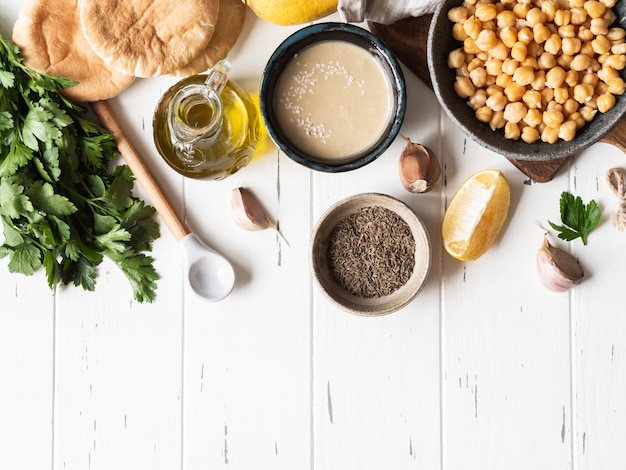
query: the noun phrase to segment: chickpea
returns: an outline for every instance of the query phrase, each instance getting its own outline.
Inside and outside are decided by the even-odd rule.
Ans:
[[[523,128],[521,134],[521,138],[524,142],[529,143],[533,143],[539,140],[540,136],[538,131],[536,128],[527,126]]]
[[[474,86],[469,78],[465,77],[457,77],[454,86],[455,91],[459,97],[463,98],[467,98],[473,95],[475,90]]]
[[[571,37],[566,37],[562,39],[561,45],[562,53],[568,55],[572,55],[576,54],[580,51],[582,42],[579,38]]]
[[[528,49],[526,44],[518,40],[511,48],[511,57],[516,60],[520,62],[524,61],[527,56]]]
[[[542,117],[542,121],[546,126],[558,128],[564,120],[564,116],[562,112],[555,109],[551,109],[553,110],[548,110],[544,112]]]
[[[554,102],[555,102],[559,104],[564,104],[569,98],[569,88],[565,87],[559,87],[554,89]]]
[[[565,141],[570,141],[574,139],[577,129],[577,122],[569,120],[563,123],[559,128],[558,137]]]
[[[482,51],[481,50],[476,44],[475,40],[471,36],[467,36],[463,42],[463,48],[466,53],[475,54],[476,54]]]
[[[491,120],[489,124],[492,130],[495,130],[500,129],[505,126],[506,122],[503,115],[504,114],[502,110],[494,112]]]
[[[542,121],[542,112],[538,109],[529,109],[523,120],[529,126],[534,128],[538,126]]]
[[[558,26],[564,26],[570,24],[571,20],[571,11],[569,10],[564,10],[560,9],[555,12],[554,21],[554,23]]]
[[[626,83],[622,78],[618,76],[610,79],[607,84],[608,86],[607,91],[614,95],[623,95],[626,90]]]
[[[578,103],[584,104],[589,102],[593,96],[594,88],[589,84],[585,83],[581,83],[574,87],[573,97]]]
[[[566,73],[562,67],[558,66],[553,68],[546,73],[546,86],[553,89],[559,87],[563,83]]]
[[[576,36],[576,30],[574,25],[572,24],[565,24],[567,25],[560,26],[558,29],[558,33],[561,38],[572,38]]]
[[[465,21],[469,16],[467,8],[462,6],[460,7],[451,8],[448,12],[447,16],[450,21],[454,23],[461,23]]]
[[[587,19],[587,13],[585,9],[583,8],[571,8],[571,16],[570,20],[571,24],[576,25],[582,25]]]
[[[475,88],[480,88],[486,85],[487,79],[487,74],[486,70],[482,67],[478,67],[470,71],[469,77],[473,84]]]
[[[596,99],[598,109],[602,114],[614,107],[616,101],[615,96],[609,93],[605,93],[597,97],[597,101]]]
[[[626,30],[623,29],[618,27],[611,27],[606,34],[606,35],[609,40],[613,42],[618,41],[622,41],[625,39],[626,35]]]
[[[613,54],[619,55],[620,54],[626,54],[626,43],[616,43],[611,46],[610,51]]]
[[[574,87],[579,81],[579,73],[574,70],[570,70],[565,73],[564,83],[566,84],[570,87]]]
[[[481,30],[476,39],[475,40],[476,47],[482,51],[488,52],[497,45],[497,39],[494,31],[488,30]]]
[[[577,111],[578,112],[576,112],[569,116],[568,120],[571,121],[575,122],[576,124],[577,129],[580,129],[586,122],[584,118],[582,117],[581,113]]]
[[[465,55],[460,47],[459,49],[452,50],[448,56],[448,62],[447,60],[448,67],[453,69],[460,68],[465,62]]]
[[[483,22],[489,21],[495,19],[497,15],[497,11],[495,5],[490,3],[480,3],[476,5],[475,14],[476,18]]]
[[[517,2],[513,8],[513,12],[516,14],[519,19],[525,19],[527,14],[530,10],[531,9],[529,5],[525,3]]]
[[[586,122],[590,122],[595,116],[597,112],[597,109],[595,109],[590,106],[583,106],[579,111],[582,117]]]
[[[452,35],[455,40],[462,42],[468,37],[467,33],[465,31],[464,27],[462,23],[455,23],[453,26],[452,31]]]
[[[539,68],[537,58],[533,56],[529,56],[521,62],[520,63],[521,66],[528,67],[534,70],[536,70]]]
[[[518,67],[515,71],[513,75],[513,81],[520,85],[525,86],[530,84],[534,79],[534,72],[532,68],[528,67]]]
[[[472,38],[476,39],[482,29],[482,26],[480,21],[474,18],[471,18],[463,23],[464,30],[467,35]]]
[[[511,75],[508,75],[504,73],[498,75],[495,80],[495,84],[503,89],[504,89],[512,83],[513,83],[513,79]]]
[[[502,41],[498,41],[496,45],[493,49],[489,50],[492,57],[497,59],[502,60],[506,59],[509,55],[509,50]]]
[[[569,117],[570,116],[578,111],[579,105],[577,101],[572,98],[568,98],[563,105],[563,111],[564,115]]]
[[[552,144],[556,142],[558,140],[559,136],[559,128],[555,128],[546,126],[543,130],[541,134],[541,140],[544,142]]]
[[[480,89],[475,92],[469,99],[467,103],[472,109],[477,110],[482,107],[486,104],[487,97],[486,93],[484,89]]]
[[[612,79],[620,77],[619,73],[616,70],[609,66],[605,66],[603,65],[601,69],[597,72],[597,76],[598,78],[606,83],[610,83]]]
[[[499,35],[500,40],[508,47],[513,47],[518,40],[518,31],[516,27],[512,26],[507,26],[502,28]]]
[[[599,55],[604,54],[611,52],[611,44],[607,37],[603,35],[594,37],[596,38],[591,41],[591,46],[594,53]]]
[[[554,91],[551,87],[547,87],[540,91],[540,93],[542,96],[542,106],[544,107],[553,100],[554,96]]]
[[[545,42],[551,35],[550,31],[544,24],[540,23],[533,26],[533,37],[536,42],[540,44]]]
[[[507,139],[513,140],[517,140],[519,139],[521,135],[521,131],[519,126],[518,123],[510,122],[510,121],[505,124],[504,131],[504,137]]]
[[[516,124],[522,120],[528,111],[528,109],[524,103],[520,101],[516,101],[515,103],[510,103],[505,106],[503,116],[505,121],[510,122],[516,123]]]
[[[609,55],[606,59],[603,65],[611,67],[617,70],[623,70],[626,66],[626,55],[621,54],[619,55]]]
[[[570,63],[570,69],[577,71],[583,71],[587,69],[591,64],[591,59],[588,55],[582,54],[577,54]]]
[[[518,39],[519,40],[527,44],[528,44],[534,39],[534,35],[532,30],[528,27],[524,27],[519,30],[517,35]]]
[[[524,93],[522,100],[526,105],[530,109],[536,109],[541,107],[541,95],[538,91],[534,90],[529,90]]]
[[[602,18],[595,18],[591,20],[590,29],[594,35],[607,35],[609,30],[610,23],[606,19]]]
[[[486,105],[494,111],[502,111],[505,107],[507,103],[506,96],[501,92],[493,95],[487,98]]]
[[[544,24],[547,19],[546,14],[538,8],[534,7],[529,10],[526,15],[526,24],[531,28],[538,24]]]
[[[561,48],[562,40],[558,34],[553,34],[544,42],[544,50],[553,56],[555,56],[560,52]]]
[[[510,10],[503,10],[497,14],[496,19],[497,26],[501,29],[508,27],[514,27],[517,23],[517,16]]]
[[[486,106],[483,106],[476,110],[475,115],[478,120],[485,123],[489,123],[492,119],[493,113],[492,109]]]
[[[517,83],[513,81],[509,85],[505,87],[504,92],[509,102],[513,102],[521,100],[526,92],[526,87]]]
[[[488,74],[489,75],[493,76],[497,76],[503,73],[502,70],[502,65],[503,65],[502,61],[495,59],[490,59],[485,62],[485,68]]]
[[[535,78],[531,84],[532,85],[530,85],[533,90],[540,91],[540,92],[545,88],[546,78],[546,73],[544,70],[540,70],[536,72],[535,73]]]
[[[585,73],[580,80],[580,83],[588,84],[595,88],[597,86],[599,78],[597,74],[589,73]],[[576,83],[572,86],[575,87]]]

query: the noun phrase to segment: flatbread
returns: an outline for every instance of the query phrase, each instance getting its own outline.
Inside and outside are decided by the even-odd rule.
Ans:
[[[230,50],[235,44],[243,29],[246,15],[246,4],[241,0],[219,0],[219,13],[214,33],[207,47],[195,58],[190,63],[174,72],[175,76],[187,76],[203,72],[212,67],[220,60],[225,58]]]
[[[206,48],[213,35],[219,12],[219,0],[78,0],[80,18],[84,35],[95,52],[110,66],[129,74],[141,77],[148,77],[170,73],[187,64]]]
[[[94,101],[108,99],[118,94],[132,83],[134,76],[126,74],[110,67],[94,52],[83,36],[79,18],[77,0],[30,0],[23,4],[13,29],[12,41],[20,47],[24,64],[35,70],[52,75],[66,77],[80,83],[75,86],[60,91],[66,98],[76,101]]]

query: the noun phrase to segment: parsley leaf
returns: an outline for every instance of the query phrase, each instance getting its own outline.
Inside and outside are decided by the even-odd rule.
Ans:
[[[126,165],[118,165],[111,169],[112,160],[119,154],[112,136],[99,125],[89,119],[84,108],[64,98],[58,91],[76,84],[70,80],[37,72],[23,65],[17,46],[0,36],[0,220],[5,238],[0,247],[0,258],[7,257],[9,271],[31,275],[40,268],[44,269],[47,282],[53,293],[58,284],[73,284],[88,290],[95,289],[98,266],[105,256],[113,260],[128,279],[136,301],[151,301],[155,298],[156,282],[159,277],[153,266],[153,259],[143,253],[152,250],[152,243],[159,235],[158,225],[154,219],[155,210],[133,195],[134,177]]]
[[[595,200],[591,200],[586,206],[579,196],[575,196],[568,192],[562,192],[560,200],[560,212],[562,225],[558,225],[548,220],[551,227],[559,232],[558,237],[567,241],[571,241],[580,238],[585,246],[587,243],[588,235],[598,226],[601,216],[600,210]]]

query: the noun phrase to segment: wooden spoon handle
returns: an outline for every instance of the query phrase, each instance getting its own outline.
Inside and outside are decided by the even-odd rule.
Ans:
[[[122,156],[140,184],[154,207],[177,241],[188,235],[190,231],[186,224],[178,215],[157,182],[152,175],[141,157],[128,138],[106,100],[91,103],[92,108],[102,123],[109,131],[113,137]]]

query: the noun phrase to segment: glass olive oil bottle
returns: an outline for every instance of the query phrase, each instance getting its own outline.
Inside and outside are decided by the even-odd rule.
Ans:
[[[219,62],[205,75],[194,75],[178,82],[163,95],[157,106],[153,121],[154,140],[158,151],[170,166],[183,175],[196,178],[222,179],[246,166],[251,159],[258,143],[260,132],[259,114],[256,107],[247,92],[236,83],[229,79],[230,64],[224,60]]]

